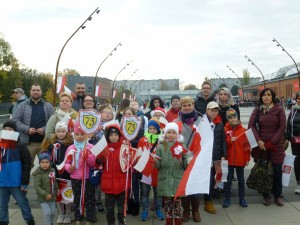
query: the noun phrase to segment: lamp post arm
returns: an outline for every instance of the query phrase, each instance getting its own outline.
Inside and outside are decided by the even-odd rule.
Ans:
[[[264,87],[265,89],[266,87],[265,80],[264,76],[262,72],[252,60],[246,55],[245,54],[245,58],[252,63],[252,65],[256,67],[260,73],[263,79]]]
[[[61,50],[57,61],[55,74],[55,78],[54,89],[53,93],[54,95],[52,105],[55,106],[56,100],[56,88],[57,84],[58,70],[60,60],[62,53],[64,49],[67,44],[72,38],[83,26],[92,16],[95,12],[97,12],[99,7],[97,7],[87,18],[75,31],[67,40],[63,46]]]
[[[124,90],[124,88],[127,82],[138,70],[137,68],[133,73],[134,74],[131,74],[125,82],[122,88],[122,94]]]

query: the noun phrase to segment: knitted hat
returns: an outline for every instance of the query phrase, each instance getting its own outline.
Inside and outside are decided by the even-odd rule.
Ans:
[[[108,137],[113,133],[115,133],[119,135],[120,137],[121,135],[121,134],[119,130],[120,129],[118,129],[115,127],[110,127],[108,130],[107,135],[108,133]]]
[[[158,135],[160,132],[160,123],[158,119],[154,117],[155,118],[151,118],[148,123],[148,130],[150,126],[152,126],[156,128]]]
[[[226,115],[227,120],[228,120],[233,117],[237,117],[237,112],[232,108],[231,108],[227,110]]]
[[[15,132],[17,129],[17,125],[15,121],[10,119],[11,120],[6,121],[3,125],[3,129],[7,127],[12,128]]]
[[[39,161],[40,163],[41,161],[46,159],[46,160],[50,161],[50,156],[47,152],[43,152],[38,155]]]
[[[156,112],[160,112],[163,116],[165,119],[166,117],[166,111],[162,108],[159,107],[155,108],[155,109],[151,111],[151,117],[154,117],[154,115]]]
[[[57,131],[59,129],[63,129],[68,132],[68,124],[66,122],[62,121],[61,121],[57,123],[55,127],[55,131]]]
[[[172,102],[175,98],[176,99],[180,100],[180,97],[177,95],[173,95],[170,100],[172,104]]]
[[[74,125],[74,134],[83,133],[84,133],[86,132],[82,130],[80,126],[79,122],[76,122]]]
[[[174,130],[177,134],[178,136],[179,134],[179,128],[177,123],[173,122],[172,122],[170,123],[169,123],[165,126],[164,131],[165,135],[169,130]]]

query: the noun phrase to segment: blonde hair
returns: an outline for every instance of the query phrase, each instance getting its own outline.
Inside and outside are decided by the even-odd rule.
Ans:
[[[194,106],[194,99],[193,98],[189,96],[184,96],[186,97],[182,97],[180,100],[180,104],[182,105],[186,103],[192,103]]]
[[[230,105],[234,105],[235,103],[234,104],[234,99],[233,99],[231,91],[227,88],[225,87],[224,87],[220,89],[218,93],[218,94],[219,95],[221,91],[224,91],[225,93],[228,97],[227,104]],[[218,96],[217,101],[218,104],[221,105],[219,104],[223,105],[222,104],[220,100],[219,96]]]
[[[100,105],[98,109],[99,112],[103,111],[104,109],[108,109],[112,111],[113,113],[113,109],[111,105],[112,104],[107,103]]]
[[[71,95],[67,93],[64,92],[60,94],[59,98],[61,101],[62,97],[66,97],[69,98],[69,99],[72,104],[73,100],[73,99]]]

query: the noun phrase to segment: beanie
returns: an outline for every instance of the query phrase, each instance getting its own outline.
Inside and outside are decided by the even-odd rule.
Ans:
[[[165,127],[164,129],[164,133],[165,135],[168,131],[169,130],[174,130],[177,134],[178,136],[179,134],[179,128],[177,123],[173,122],[170,122],[172,123],[168,123]]]
[[[237,117],[237,112],[232,108],[231,108],[227,110],[226,115],[227,120],[228,120],[232,117]]]
[[[160,112],[163,116],[165,119],[166,117],[166,113],[164,109],[159,107],[155,108],[155,109],[151,111],[151,117],[154,117],[154,115],[156,112]]]
[[[15,132],[17,129],[17,125],[15,121],[10,119],[11,120],[6,121],[3,125],[3,129],[7,127],[8,127],[14,130]]]
[[[68,124],[66,122],[62,121],[58,122],[55,126],[55,131],[57,131],[59,129],[63,129],[68,132]]]
[[[81,129],[79,122],[76,122],[74,125],[74,134],[83,133],[85,133],[85,131]]]
[[[177,95],[173,95],[170,100],[171,100],[171,104],[173,100],[176,99],[180,100],[180,97]]]
[[[148,130],[150,126],[152,126],[156,128],[157,132],[158,135],[160,132],[160,123],[158,119],[156,118],[151,118],[148,123]]]
[[[38,155],[39,161],[40,162],[45,159],[49,161],[50,161],[50,156],[47,152],[43,152]]]
[[[121,135],[121,134],[119,130],[120,129],[118,129],[115,127],[110,127],[108,130],[108,137],[113,133],[115,133],[119,135],[120,137]]]

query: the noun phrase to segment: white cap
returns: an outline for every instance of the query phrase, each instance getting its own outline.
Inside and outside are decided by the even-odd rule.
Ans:
[[[211,101],[213,102],[209,102],[206,109],[212,109],[216,108],[220,109],[220,108],[217,102]]]

